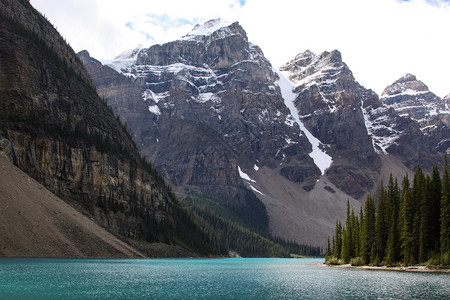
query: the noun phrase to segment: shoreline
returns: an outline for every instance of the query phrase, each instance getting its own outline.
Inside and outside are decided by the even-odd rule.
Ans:
[[[349,264],[339,265],[330,265],[323,263],[322,262],[321,266],[341,268],[358,269],[366,270],[383,271],[409,272],[428,273],[449,273],[450,275],[450,269],[431,269],[425,266],[416,266],[402,267],[372,266],[353,266]]]

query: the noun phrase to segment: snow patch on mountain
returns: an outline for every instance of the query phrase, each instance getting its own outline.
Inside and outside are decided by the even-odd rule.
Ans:
[[[149,106],[149,111],[154,114],[157,115],[161,115],[161,112],[158,106],[156,105],[151,105],[153,106]]]
[[[250,184],[249,183],[250,188],[254,191],[264,196],[266,195],[254,187]]]
[[[308,154],[314,161],[314,162],[321,171],[322,175],[324,174],[326,170],[331,166],[332,162],[332,157],[328,155],[325,151],[321,149],[322,145],[320,141],[309,132],[301,121],[299,117],[297,109],[294,104],[294,101],[297,96],[297,94],[293,92],[294,84],[287,79],[287,75],[274,68],[273,71],[279,76],[279,80],[275,83],[279,86],[286,105],[289,108],[291,115],[300,128],[305,134],[312,146],[312,152]]]
[[[126,71],[127,70],[136,64],[136,58],[119,58],[104,60],[101,61],[103,65],[106,65],[110,67],[116,71],[120,73],[122,73],[126,76],[127,76]],[[131,74],[128,74],[128,77],[133,77],[133,74],[129,73]]]
[[[233,24],[222,19],[220,18],[216,19],[210,20],[202,24],[197,24],[190,33],[182,37],[182,40],[185,40],[194,39],[199,36],[207,36],[220,29],[227,31],[229,25]]]
[[[248,181],[252,182],[256,182],[256,181],[251,179],[248,175],[249,174],[244,173],[241,169],[239,165],[238,167],[238,171],[241,178]]]
[[[369,135],[372,139],[373,147],[375,151],[379,154],[387,154],[389,153],[385,150],[397,141],[396,140],[400,137],[401,133],[393,128],[392,120],[389,116],[388,108],[386,106],[382,106],[375,109],[371,107],[364,109],[363,107],[363,103],[361,103],[361,109],[363,113],[366,128]]]

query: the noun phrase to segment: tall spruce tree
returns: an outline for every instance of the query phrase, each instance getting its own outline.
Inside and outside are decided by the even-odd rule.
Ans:
[[[327,245],[325,257],[325,260],[328,260],[331,256],[332,255],[330,242],[330,238],[328,235]]]
[[[441,222],[440,233],[440,240],[441,260],[443,264],[448,265],[450,264],[450,182],[447,157],[446,155],[444,159],[444,164],[442,184],[441,206],[440,218]]]
[[[413,203],[413,199],[412,194],[409,188],[403,191],[402,210],[402,221],[403,225],[402,232],[402,249],[404,260],[404,265],[410,265],[415,263],[414,252],[414,246],[415,241],[414,234],[414,223],[415,209]]]
[[[381,263],[384,259],[385,250],[387,242],[388,232],[387,222],[388,214],[388,204],[387,193],[382,182],[381,185],[378,203],[378,207],[376,212],[375,229],[375,244],[374,263],[377,265]]]
[[[419,262],[426,262],[431,254],[434,242],[433,243],[431,230],[432,222],[433,215],[432,214],[433,209],[432,206],[432,198],[431,200],[432,190],[431,179],[428,175],[425,180],[425,194],[420,203],[421,218],[420,225],[419,248]]]
[[[438,169],[433,167],[432,177],[425,175],[419,166],[416,170],[412,187],[410,185],[408,174],[404,177],[401,190],[398,185],[397,180],[390,176],[388,189],[381,188],[377,211],[374,199],[370,194],[367,198],[365,206],[360,208],[359,218],[355,216],[354,211],[350,211],[350,206],[348,201],[345,227],[336,219],[336,230],[333,239],[333,251],[330,250],[330,242],[328,238],[327,256],[332,255],[346,263],[355,257],[360,257],[364,264],[377,264],[382,262],[388,266],[402,260],[406,266],[424,262],[437,253],[441,253],[441,262],[446,265],[450,265],[450,181],[447,158],[445,156],[442,182]]]
[[[357,240],[356,233],[356,228],[355,230],[356,224],[356,218],[353,209],[352,210],[350,216],[349,228],[346,230],[348,230],[348,234],[350,237],[349,243],[348,246],[349,250],[349,254],[350,258],[352,258],[356,257],[356,248],[354,247],[358,244],[355,241]]]
[[[412,190],[412,200],[411,204],[414,208],[413,229],[413,233],[411,239],[412,253],[414,258],[413,262],[417,263],[421,260],[419,260],[420,241],[421,240],[420,235],[421,229],[422,211],[421,207],[425,197],[426,197],[425,180],[425,176],[420,166],[418,166],[414,175],[413,185]]]
[[[392,174],[390,176],[388,190],[388,200],[389,204],[390,216],[388,227],[388,236],[386,250],[386,256],[385,258],[386,264],[390,265],[399,260],[400,254],[400,235],[399,222],[400,200],[400,193],[398,185],[397,180],[394,181]]]
[[[360,234],[361,230],[359,218],[355,216],[353,212],[352,211],[354,218],[355,222],[354,227],[354,257],[360,257],[360,244],[361,246],[360,239],[361,241]]]
[[[435,166],[432,173],[430,190],[427,194],[430,198],[431,205],[432,215],[430,227],[431,229],[430,238],[433,244],[432,247],[432,253],[440,253],[440,226],[441,198],[442,198],[441,191],[442,187],[440,174],[438,168]]]
[[[364,216],[363,233],[362,231],[363,239],[362,237],[361,257],[364,264],[368,264],[372,263],[372,259],[374,259],[375,237],[375,208],[374,199],[372,195],[368,195],[365,205]]]
[[[335,247],[333,250],[333,256],[338,259],[342,258],[341,257],[342,245],[342,228],[341,221],[336,219],[335,241]]]
[[[362,260],[363,254],[363,248],[365,236],[364,235],[364,224],[365,220],[363,207],[362,205],[360,209],[359,220],[359,241],[358,239],[359,247],[358,245],[359,251],[359,256]]]

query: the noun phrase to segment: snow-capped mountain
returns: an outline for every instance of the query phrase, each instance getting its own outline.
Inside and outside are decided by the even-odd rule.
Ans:
[[[300,54],[280,68],[294,84],[294,91],[297,95],[294,102],[298,110],[299,116],[305,125],[324,145],[333,158],[334,163],[327,172],[328,178],[339,188],[357,200],[374,187],[375,181],[369,174],[371,170],[375,171],[379,168],[381,163],[373,147],[371,139],[367,132],[364,116],[361,110],[363,102],[377,102],[376,94],[364,88],[357,83],[348,67],[342,60],[340,52],[336,50],[317,55],[309,51]],[[353,180],[355,184],[348,185],[349,180]]]
[[[448,115],[450,111],[445,102],[429,90],[427,86],[421,81],[417,80],[415,76],[410,74],[407,74],[386,88],[381,95],[381,99],[384,104],[395,109],[400,115],[407,115],[418,121],[423,125],[426,125],[427,121],[435,116],[444,115]]]
[[[442,99],[431,92],[425,84],[413,75],[407,74],[386,88],[382,93],[381,100],[387,107],[394,108],[400,115],[409,117],[419,123],[422,131],[432,142],[433,146],[443,152],[450,148],[449,138],[450,136],[449,128],[450,122],[450,107],[448,107],[448,98]]]
[[[269,215],[271,231],[275,235],[300,242],[321,245],[334,228],[336,218],[344,218],[347,200],[357,210],[367,194],[376,191],[379,180],[393,169],[388,164],[394,161],[401,175],[415,163],[426,161],[428,166],[436,157],[428,146],[417,122],[397,114],[395,110],[383,104],[375,93],[358,84],[337,50],[316,55],[309,51],[298,55],[279,70],[274,69],[259,47],[249,42],[244,30],[237,22],[229,24],[219,19],[198,25],[187,35],[176,41],[133,51],[106,62],[110,67],[98,63],[85,52],[80,54],[99,92],[113,109],[127,124],[140,150],[175,186],[180,197],[199,193],[220,203],[233,206],[246,205],[247,199],[242,184],[252,190],[265,205]],[[414,151],[414,155],[407,155],[407,151]],[[425,160],[423,153],[431,154]]]

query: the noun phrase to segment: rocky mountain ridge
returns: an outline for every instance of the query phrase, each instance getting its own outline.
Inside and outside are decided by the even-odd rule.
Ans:
[[[251,189],[266,206],[270,219],[270,230],[275,235],[304,243],[321,244],[332,230],[335,220],[344,216],[347,198],[353,208],[358,209],[366,194],[376,192],[380,179],[388,177],[390,172],[398,172],[400,177],[420,163],[428,167],[440,161],[442,157],[422,132],[418,123],[407,116],[402,116],[382,102],[376,93],[359,85],[338,51],[327,52],[317,55],[309,51],[298,55],[279,70],[274,69],[258,47],[249,42],[244,30],[238,23],[224,24],[219,20],[213,20],[201,25],[196,26],[193,31],[180,40],[135,51],[136,57],[123,56],[109,63],[110,68],[94,62],[85,51],[80,54],[99,92],[127,124],[139,148],[176,187],[180,195],[190,196],[193,190],[209,196],[222,203],[239,206],[246,203],[241,191],[242,184]],[[121,85],[134,93],[123,92]]]
[[[402,116],[407,116],[416,121],[420,124],[420,128],[427,137],[432,140],[433,146],[443,152],[447,151],[450,145],[448,140],[449,136],[450,113],[450,109],[447,104],[448,100],[448,96],[442,99],[431,92],[425,84],[413,75],[407,74],[386,88],[381,95],[381,101],[388,107],[393,108]]]
[[[0,5],[0,94],[2,105],[0,109],[0,151],[18,167],[59,197],[71,203],[109,231],[121,238],[135,238],[144,240],[170,242],[167,232],[182,224],[173,217],[176,200],[168,190],[164,181],[154,168],[142,159],[128,132],[97,94],[93,84],[81,61],[49,22],[25,0],[1,0]],[[167,231],[159,230],[164,227]]]

